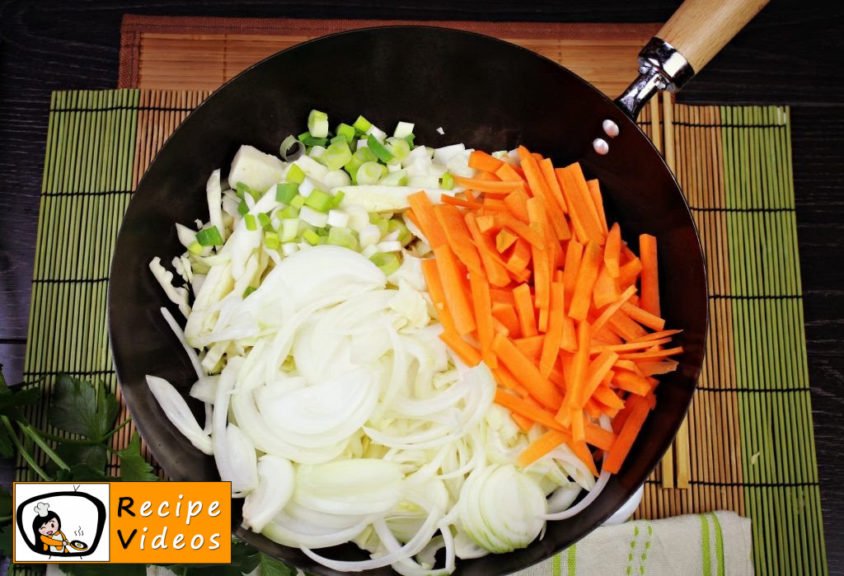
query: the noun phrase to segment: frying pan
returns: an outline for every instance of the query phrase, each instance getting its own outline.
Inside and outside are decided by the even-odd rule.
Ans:
[[[667,449],[688,408],[703,360],[707,312],[704,258],[692,218],[676,179],[633,119],[645,101],[659,89],[679,87],[698,70],[765,4],[765,0],[688,0],[641,53],[639,77],[616,103],[563,67],[525,49],[482,35],[430,27],[403,26],[366,29],[328,36],[287,49],[250,68],[218,90],[181,125],[164,146],[139,185],[126,214],[113,258],[109,297],[109,327],[116,368],[124,396],[139,429],[158,462],[173,480],[218,480],[214,460],[198,452],[167,421],[145,384],[146,373],[165,377],[182,391],[202,423],[201,406],[186,395],[194,379],[191,365],[158,311],[167,302],[146,266],[155,255],[167,262],[182,251],[173,224],[207,218],[204,184],[212,170],[228,164],[241,143],[273,153],[286,135],[298,133],[312,107],[327,111],[333,119],[354,119],[361,113],[379,126],[390,127],[400,120],[416,121],[418,141],[434,147],[457,142],[486,150],[511,149],[522,142],[560,165],[579,160],[588,176],[600,179],[609,219],[620,221],[627,242],[635,249],[640,232],[658,236],[662,310],[669,326],[684,329],[678,339],[683,348],[678,371],[661,379],[657,404],[625,465],[594,503],[570,520],[549,523],[545,537],[524,550],[457,563],[459,573],[474,575],[502,574],[517,570],[546,558],[587,534],[620,507],[641,485]],[[313,563],[298,550],[281,546],[239,527],[240,512],[236,501],[232,519],[238,535],[262,550],[317,574],[337,574]],[[351,545],[324,552],[330,556],[351,560],[366,557]],[[613,138],[603,130],[608,119],[619,129]]]

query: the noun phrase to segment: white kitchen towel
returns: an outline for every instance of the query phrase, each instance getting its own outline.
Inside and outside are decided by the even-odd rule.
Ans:
[[[598,528],[576,544],[551,559],[516,573],[519,576],[742,576],[753,575],[751,521],[732,512],[719,511],[712,513],[681,516],[651,521],[645,520],[631,521],[623,524]]]

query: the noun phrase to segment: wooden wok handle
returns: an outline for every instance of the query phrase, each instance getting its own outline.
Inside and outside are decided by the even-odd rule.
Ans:
[[[686,0],[657,34],[657,37],[668,43],[683,55],[692,67],[695,73],[699,72],[770,0]]]

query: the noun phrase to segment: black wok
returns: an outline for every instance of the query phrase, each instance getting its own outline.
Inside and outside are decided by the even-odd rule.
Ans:
[[[146,373],[165,377],[186,394],[194,378],[190,363],[158,311],[167,301],[146,266],[155,255],[166,262],[182,251],[173,224],[207,218],[204,187],[211,170],[228,165],[240,144],[250,144],[272,153],[286,135],[299,132],[311,108],[323,109],[335,120],[353,120],[359,113],[386,128],[401,120],[416,121],[418,141],[433,146],[459,142],[487,150],[510,149],[522,143],[554,160],[556,166],[579,160],[588,176],[600,179],[609,218],[620,221],[627,241],[636,250],[638,234],[645,232],[658,236],[660,250],[661,302],[668,327],[684,329],[678,340],[684,348],[678,371],[662,378],[656,406],[624,467],[592,505],[571,520],[550,523],[545,538],[518,552],[457,563],[460,573],[478,575],[500,574],[518,570],[548,557],[587,534],[607,518],[636,491],[666,451],[688,408],[702,364],[707,318],[704,259],[691,214],[675,179],[654,146],[633,122],[634,109],[661,84],[680,83],[692,75],[685,64],[661,42],[650,44],[644,55],[666,64],[647,69],[623,99],[626,111],[582,79],[557,64],[517,46],[476,34],[438,28],[405,26],[367,29],[329,36],[285,50],[252,67],[218,90],[177,129],[149,168],[129,206],[114,254],[109,297],[109,325],[115,362],[123,393],[139,430],[166,473],[175,480],[214,480],[219,478],[212,459],[200,453],[169,424],[145,384]],[[663,37],[688,50],[688,60],[698,69],[764,4],[762,0],[749,7],[740,2],[712,3],[698,1],[687,7]],[[685,41],[683,28],[702,11],[714,10],[721,23],[715,47]],[[237,534],[265,551],[315,573],[332,574],[300,553],[239,528]],[[336,557],[363,559],[364,554],[351,546],[338,549]],[[604,120],[612,120],[620,130],[614,139],[604,133]],[[608,143],[608,154],[598,154],[592,144],[597,137]],[[232,515],[239,525],[239,510]]]

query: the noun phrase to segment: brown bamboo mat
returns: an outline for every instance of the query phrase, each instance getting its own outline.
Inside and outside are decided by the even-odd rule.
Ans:
[[[306,40],[331,33],[380,25],[411,24],[434,25],[488,34],[524,46],[564,65],[612,96],[619,95],[636,75],[638,51],[659,28],[660,24],[593,24],[438,21],[268,19],[184,17],[153,17],[128,15],[123,18],[118,88],[212,90],[250,65],[276,52]]]
[[[648,480],[637,518],[652,518],[725,509],[753,518],[755,568],[759,574],[823,574],[827,572],[808,384],[796,234],[788,109],[777,107],[693,107],[662,100],[648,107],[639,121],[675,169],[695,215],[708,260],[711,322],[705,368],[688,419],[689,489],[664,488],[660,469]],[[116,389],[105,334],[107,268],[115,235],[130,195],[158,148],[186,115],[224,79],[284,43],[337,29],[338,22],[127,18],[124,22],[121,83],[134,82],[140,87],[172,83],[187,90],[134,90],[56,93],[52,101],[41,208],[25,377],[32,378],[66,372],[101,378]],[[519,29],[523,41],[554,43],[553,34],[568,28],[552,25],[474,24],[489,33]],[[195,81],[182,76],[206,59],[203,41],[227,46],[215,65],[216,76],[195,75]],[[126,445],[129,429],[115,437],[115,447]],[[273,41],[272,30],[286,30],[287,35]],[[295,36],[290,25],[304,23]]]

